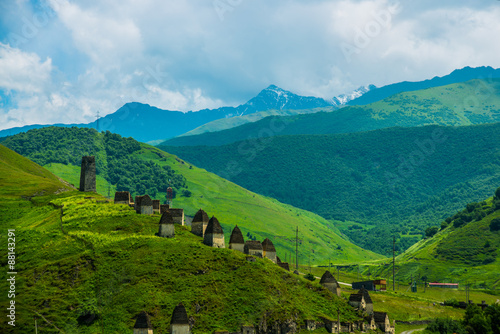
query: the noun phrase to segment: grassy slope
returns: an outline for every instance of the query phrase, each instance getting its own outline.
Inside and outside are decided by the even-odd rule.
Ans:
[[[269,116],[288,116],[300,114],[304,114],[320,112],[330,112],[338,108],[333,107],[325,108],[318,108],[298,110],[270,110],[258,112],[247,115],[225,118],[209,122],[178,137],[196,135],[208,132],[215,132],[225,130],[245,124],[255,122]],[[158,144],[159,144],[164,141],[159,141]]]
[[[38,318],[38,329],[44,333],[94,333],[102,330],[107,333],[130,332],[138,313],[144,309],[151,314],[155,333],[167,333],[171,313],[176,303],[183,302],[195,322],[194,332],[209,333],[216,329],[236,330],[242,323],[257,323],[263,316],[270,322],[292,318],[304,319],[335,318],[339,309],[344,320],[355,319],[355,312],[342,301],[316,284],[312,284],[283,270],[266,259],[249,262],[243,254],[226,249],[215,249],[204,246],[201,239],[191,234],[186,227],[176,226],[176,239],[155,238],[159,217],[137,215],[129,206],[109,204],[101,195],[72,191],[56,195],[37,196],[28,200],[19,198],[1,202],[2,210],[13,214],[1,223],[2,229],[13,228],[16,234],[16,269],[19,273],[16,278],[16,329],[8,326],[4,317],[0,322],[1,333],[29,332],[33,326],[33,315]],[[9,162],[10,169],[19,162],[18,169],[24,170],[26,174],[19,177],[17,186],[1,179],[2,194],[12,196],[25,184],[27,194],[44,185],[33,186],[30,180],[42,174],[58,183],[56,178],[27,160],[13,155]],[[60,211],[48,204],[63,205],[62,229]],[[5,309],[9,300],[2,296],[0,307]],[[1,271],[0,278],[5,281],[6,271]],[[6,256],[2,256],[2,266],[6,265]]]
[[[500,79],[476,80],[418,91],[401,93],[368,105],[347,107],[329,112],[321,112],[292,116],[280,116],[269,117],[256,122],[217,132],[173,138],[159,145],[185,146],[206,145],[223,145],[250,138],[257,138],[280,135],[349,133],[379,129],[397,126],[410,127],[433,124],[458,126],[463,125],[491,123],[500,121]]]
[[[427,281],[451,282],[460,283],[462,290],[467,283],[474,288],[493,289],[498,290],[500,286],[500,278],[498,274],[500,270],[500,231],[491,231],[489,227],[491,221],[496,218],[500,218],[500,211],[498,209],[480,220],[471,222],[461,227],[454,227],[452,223],[431,238],[423,239],[396,257],[396,280],[408,283],[412,278],[427,276]],[[367,265],[362,267],[361,273],[390,278],[392,283],[392,261],[384,260],[377,265]],[[490,208],[494,205],[492,199],[488,199],[484,204],[483,208]],[[499,296],[488,298],[490,302],[494,302]],[[352,272],[358,271],[357,267],[348,268]]]
[[[332,262],[339,263],[362,261],[380,258],[379,255],[362,249],[343,238],[333,223],[326,220],[315,214],[281,203],[274,199],[256,194],[204,170],[191,165],[170,154],[148,145],[143,145],[143,150],[137,155],[146,160],[151,160],[161,165],[170,165],[175,172],[184,176],[187,180],[188,188],[192,193],[192,197],[179,197],[173,200],[173,206],[184,208],[187,215],[193,216],[199,208],[203,208],[209,215],[215,215],[225,230],[226,243],[228,243],[231,230],[236,224],[240,227],[246,240],[248,232],[259,240],[269,237],[275,245],[279,256],[283,258],[295,252],[295,229],[299,226],[299,236],[302,240],[299,251],[301,263],[310,259],[315,263],[326,263],[330,258]]]

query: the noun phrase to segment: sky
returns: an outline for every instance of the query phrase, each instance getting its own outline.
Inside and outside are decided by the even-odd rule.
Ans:
[[[101,116],[114,112],[127,102],[141,102],[164,109],[185,111],[243,104],[272,83],[300,95],[330,98],[368,84],[380,86],[402,81],[418,81],[448,74],[454,70],[468,66],[500,66],[500,0],[444,0],[440,1],[354,0],[188,0],[182,1],[162,0],[0,0],[0,130],[29,124],[84,123],[94,121],[97,113]]]

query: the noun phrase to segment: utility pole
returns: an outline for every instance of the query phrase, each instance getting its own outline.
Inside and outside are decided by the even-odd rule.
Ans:
[[[393,236],[393,291],[395,291],[395,236]]]

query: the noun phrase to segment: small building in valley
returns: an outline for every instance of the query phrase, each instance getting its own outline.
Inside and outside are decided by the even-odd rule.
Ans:
[[[263,254],[262,252],[263,257],[267,258],[276,263],[276,250],[271,240],[267,238],[262,242]]]
[[[204,237],[204,234],[209,221],[209,219],[208,215],[204,210],[200,208],[196,213],[194,217],[193,218],[191,225],[191,232],[196,235],[200,237]]]
[[[213,216],[210,220],[205,231],[204,240],[204,244],[211,247],[220,248],[225,248],[225,243],[223,230],[217,218]]]
[[[133,334],[153,334],[153,331],[149,316],[145,311],[142,311],[137,318],[133,330]]]
[[[245,244],[242,232],[241,231],[237,225],[236,225],[231,234],[229,244],[229,249],[231,249],[239,251],[243,253],[244,251],[244,244]]]
[[[382,279],[378,279],[380,280],[375,280],[359,282],[353,282],[352,284],[352,288],[356,290],[362,288],[366,289],[370,291],[386,291],[386,287],[387,285],[386,280]]]

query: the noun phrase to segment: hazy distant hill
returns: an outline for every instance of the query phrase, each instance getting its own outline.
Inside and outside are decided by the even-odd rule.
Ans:
[[[355,243],[369,249],[383,252],[392,246],[387,241],[391,234],[396,232],[409,237],[402,245],[407,247],[417,240],[415,234],[421,234],[427,226],[445,218],[465,204],[486,197],[500,181],[500,122],[495,124],[460,127],[444,127],[430,126],[410,128],[392,128],[366,132],[330,135],[298,135],[246,140],[221,146],[159,146],[164,150],[228,179],[248,189],[298,207],[315,212],[326,218],[347,221],[343,230]],[[356,226],[350,227],[349,221],[363,223],[363,228]]]
[[[283,117],[275,116],[222,131],[191,136],[184,136],[168,140],[163,144],[174,146],[209,145],[221,145],[251,138],[260,138],[278,135],[347,133],[372,130],[397,126],[410,127],[434,124],[443,125],[467,125],[500,122],[500,79],[482,80],[475,79],[470,81],[416,91],[400,93],[369,105],[346,107],[328,112],[323,112]]]

